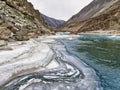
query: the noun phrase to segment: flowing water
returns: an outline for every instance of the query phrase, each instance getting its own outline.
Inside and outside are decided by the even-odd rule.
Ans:
[[[91,35],[83,34],[77,39],[73,39],[64,41],[66,42],[67,50],[72,54],[76,55],[82,60],[95,70],[100,79],[101,84],[104,89],[105,90],[120,90],[120,36],[113,36],[97,35]]]

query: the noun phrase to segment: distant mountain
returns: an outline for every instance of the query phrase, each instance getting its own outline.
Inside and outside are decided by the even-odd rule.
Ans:
[[[64,20],[60,20],[49,17],[43,14],[42,15],[45,21],[48,25],[56,28],[57,27],[58,27],[64,23],[66,22]]]
[[[115,30],[120,31],[120,0],[93,0],[91,3],[84,8],[78,13],[71,18],[64,24],[62,25],[60,29],[62,29],[62,31],[70,31],[72,33],[76,33],[89,31],[102,30],[100,29],[105,30]]]
[[[4,40],[12,39],[17,40],[28,40],[29,38],[36,37],[40,35],[46,34],[50,34],[52,32],[49,29],[49,25],[48,27],[44,20],[41,14],[38,10],[35,10],[32,4],[26,0],[0,0],[0,41],[1,39]]]

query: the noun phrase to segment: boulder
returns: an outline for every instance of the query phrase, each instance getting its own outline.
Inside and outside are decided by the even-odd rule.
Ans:
[[[0,47],[8,45],[7,44],[7,42],[3,40],[0,40]]]
[[[6,27],[0,27],[0,39],[4,40],[8,40],[12,35],[12,32]]]

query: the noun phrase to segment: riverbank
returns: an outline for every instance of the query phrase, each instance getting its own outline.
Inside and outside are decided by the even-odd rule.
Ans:
[[[118,30],[97,30],[95,31],[89,31],[81,33],[79,34],[88,34],[101,35],[105,35],[116,36],[120,36],[120,31]]]

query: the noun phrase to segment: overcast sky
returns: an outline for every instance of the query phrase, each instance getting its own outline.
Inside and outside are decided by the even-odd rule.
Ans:
[[[42,13],[50,17],[52,17],[58,19],[67,20],[72,16],[77,13],[84,7],[92,1],[93,0],[27,0],[33,3],[34,7],[40,11]]]

